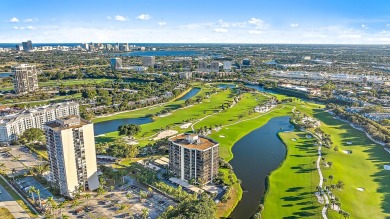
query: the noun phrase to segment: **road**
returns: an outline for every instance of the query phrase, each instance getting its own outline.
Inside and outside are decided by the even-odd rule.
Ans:
[[[15,218],[20,219],[31,218],[25,211],[12,197],[5,189],[4,187],[0,185],[1,192],[0,197],[0,206],[3,207],[7,208]]]

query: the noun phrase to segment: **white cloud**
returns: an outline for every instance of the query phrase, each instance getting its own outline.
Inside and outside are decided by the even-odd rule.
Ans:
[[[257,25],[258,24],[262,23],[263,21],[259,19],[255,18],[251,18],[248,22],[248,23]]]
[[[253,18],[249,19],[248,23],[253,25],[257,28],[255,29],[267,29],[269,26],[269,24],[268,24],[262,20],[257,18]]]
[[[168,24],[164,21],[161,21],[157,23],[159,26],[166,26]]]
[[[27,23],[36,22],[39,20],[36,18],[27,18],[29,19],[25,19],[23,22]]]
[[[117,15],[113,18],[117,21],[119,21],[123,22],[128,20],[129,19],[125,17],[120,15]]]
[[[299,26],[299,24],[297,23],[294,23],[290,24],[290,27],[293,28],[298,28]]]
[[[33,26],[21,26],[17,27],[19,26],[14,26],[13,29],[18,30],[36,30],[37,28]]]
[[[361,27],[363,29],[368,29],[368,25],[364,24],[362,24]]]
[[[10,19],[9,22],[14,23],[20,22],[19,21],[19,19],[15,17],[14,17]]]
[[[213,31],[217,33],[224,33],[228,32],[228,29],[224,28],[215,28]]]
[[[390,27],[390,24],[387,24],[384,26],[389,27]]]
[[[256,30],[251,30],[250,29],[249,34],[262,34],[262,31]]]
[[[148,20],[152,17],[148,14],[142,14],[136,17],[138,18],[136,19],[141,20]]]
[[[108,20],[112,20],[112,17],[111,16],[107,16],[106,19]]]

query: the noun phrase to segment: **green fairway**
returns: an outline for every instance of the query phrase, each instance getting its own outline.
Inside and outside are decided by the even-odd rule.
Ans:
[[[287,157],[280,167],[271,174],[269,178],[268,192],[265,199],[264,210],[262,214],[263,218],[296,218],[301,217],[320,218],[322,206],[317,202],[317,198],[314,194],[319,181],[319,176],[314,163],[317,158],[317,148],[314,144],[314,140],[306,138],[304,132],[282,132],[278,135],[283,141],[287,148]]]
[[[140,142],[141,146],[151,142],[150,138],[162,130],[166,129],[169,125],[169,129],[176,130],[180,132],[185,130],[179,127],[187,120],[191,119],[193,120],[201,118],[205,116],[210,115],[219,111],[221,105],[231,99],[229,98],[233,91],[229,90],[225,90],[213,95],[211,95],[210,99],[205,99],[201,104],[197,104],[183,108],[176,109],[169,115],[162,117],[153,117],[154,122],[147,124],[141,124],[142,130],[137,136],[138,139],[142,139]],[[118,118],[127,115],[131,117],[124,117],[127,118],[131,118],[147,116],[149,114],[153,114],[162,110],[164,107],[174,109],[185,101],[176,101],[170,104],[153,108],[140,110],[129,112],[125,114],[118,114],[113,117]],[[119,138],[117,130],[116,132],[105,133],[105,136],[98,137],[95,139],[99,142],[112,141]],[[102,117],[103,121],[108,118],[103,118]]]
[[[390,218],[390,176],[388,171],[384,170],[383,166],[390,163],[390,154],[384,151],[383,147],[372,142],[363,132],[356,130],[349,125],[336,119],[331,115],[323,110],[321,105],[300,101],[296,105],[298,110],[308,115],[321,120],[321,128],[325,133],[330,134],[333,142],[333,146],[338,146],[339,151],[330,150],[323,148],[322,150],[326,161],[333,162],[332,168],[321,166],[324,177],[329,180],[323,185],[335,184],[338,180],[342,180],[345,185],[342,190],[334,189],[333,193],[340,198],[341,208],[349,213],[352,218]],[[276,200],[278,195],[279,201],[287,194],[276,195],[278,192],[272,191],[272,185],[281,181],[288,187],[297,187],[295,180],[287,180],[282,174],[290,174],[290,178],[296,176],[292,174],[291,170],[284,168],[284,163],[281,169],[272,174],[270,180],[271,185],[270,192],[271,200]],[[277,206],[273,206],[267,195],[265,204],[269,209],[266,208],[264,214],[270,216],[269,212],[274,212],[281,208]],[[299,157],[292,156],[290,152],[285,162],[298,162]],[[341,216],[336,212],[329,209],[328,218],[338,218]],[[350,150],[353,154],[345,154],[342,150]],[[334,176],[333,183],[329,179],[329,174]],[[281,205],[287,205],[288,201],[282,201]],[[356,188],[364,188],[366,191],[360,191]],[[287,144],[290,149],[290,144],[287,140]],[[301,187],[305,186],[302,181]],[[353,143],[349,146],[347,142]]]
[[[171,114],[164,117],[153,117],[153,123],[141,125],[143,131],[136,136],[141,146],[154,142],[151,138],[161,131],[166,129],[175,130],[179,132],[191,131],[190,127],[183,129],[179,126],[187,122],[195,123],[193,128],[223,126],[219,131],[213,131],[209,136],[220,143],[220,157],[228,161],[233,158],[232,149],[234,143],[252,131],[264,125],[273,117],[291,115],[294,107],[303,113],[320,120],[322,130],[326,133],[331,135],[333,146],[338,146],[338,151],[322,149],[326,161],[334,163],[331,168],[320,166],[326,180],[331,175],[335,176],[332,183],[329,179],[324,185],[334,184],[341,179],[345,185],[342,190],[334,189],[334,193],[340,200],[342,209],[348,212],[352,218],[390,218],[390,173],[382,168],[385,164],[389,165],[390,154],[384,151],[383,147],[375,144],[365,136],[363,132],[355,130],[349,125],[334,118],[324,110],[324,105],[301,101],[295,98],[293,102],[280,104],[267,113],[248,113],[257,105],[268,99],[261,93],[244,93],[239,102],[230,108],[221,111],[221,105],[232,101],[236,94],[234,90],[221,90],[201,103],[182,108],[177,107],[185,101],[177,101],[102,118],[95,119],[94,122],[116,119],[142,117],[159,112],[165,108],[175,109]],[[319,211],[323,206],[318,203],[314,194],[315,188],[319,182],[318,172],[314,168],[313,161],[317,158],[316,149],[313,144],[313,140],[303,138],[304,132],[279,133],[288,150],[286,160],[282,163],[281,167],[273,172],[269,179],[269,189],[265,201],[265,209],[263,213],[263,218],[296,218],[300,217],[319,218]],[[97,141],[112,141],[119,138],[117,131],[101,137],[96,137]],[[213,88],[206,86],[202,86],[202,90],[195,96],[203,96]],[[328,218],[340,218],[339,214],[329,208]],[[219,215],[228,216],[227,206],[220,210]],[[235,203],[240,196],[241,188],[235,188],[236,195]],[[351,150],[353,154],[345,154],[342,150]],[[288,96],[277,95],[278,99],[283,99]],[[363,193],[356,188],[364,188]],[[230,208],[236,205],[229,202]],[[297,138],[295,142],[290,139]],[[353,142],[349,146],[347,142]]]

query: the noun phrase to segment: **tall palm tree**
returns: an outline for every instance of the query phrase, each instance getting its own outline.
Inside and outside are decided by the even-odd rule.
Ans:
[[[33,201],[34,204],[35,202],[34,192],[36,191],[36,190],[34,186],[30,186],[28,190],[28,193],[31,194]]]
[[[60,215],[62,215],[62,210],[65,206],[66,205],[66,201],[58,203],[58,208],[60,211]]]
[[[40,194],[40,190],[38,189],[37,188],[36,192],[38,196],[39,202],[39,206],[42,207],[42,204]]]

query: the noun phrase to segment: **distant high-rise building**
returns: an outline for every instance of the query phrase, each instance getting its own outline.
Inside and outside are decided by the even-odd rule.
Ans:
[[[242,61],[242,65],[247,66],[251,65],[251,61],[248,59],[243,59]]]
[[[143,66],[153,67],[155,64],[155,56],[144,56],[143,59]]]
[[[129,51],[129,47],[127,43],[124,43],[119,46],[120,51],[126,51],[124,52]]]
[[[122,59],[117,57],[118,58],[113,58],[110,60],[111,68],[112,70],[116,70],[122,68]]]
[[[230,71],[232,66],[232,65],[231,61],[225,61],[223,64],[223,70],[226,71]]]
[[[185,180],[188,181],[192,179],[198,182],[202,181],[206,184],[214,179],[218,175],[219,161],[219,143],[214,141],[211,139],[199,136],[195,134],[181,134],[176,136],[169,138],[169,170],[177,177],[181,180]]]
[[[82,43],[81,47],[82,45],[82,49],[83,48],[88,51],[90,48],[88,43]]]
[[[207,62],[205,61],[199,61],[198,64],[198,69],[201,70],[206,70],[207,68]]]
[[[22,46],[24,51],[32,51],[33,49],[32,41],[29,40],[25,42],[22,42]]]
[[[23,46],[21,45],[16,45],[16,50],[19,51],[23,51]]]
[[[12,67],[12,71],[14,75],[13,77],[14,89],[15,93],[20,94],[25,94],[31,92],[32,92],[38,89],[38,80],[37,76],[38,74],[35,65],[23,64],[19,64],[21,65],[14,66]]]
[[[210,71],[215,72],[219,72],[219,62],[217,61],[212,61],[210,64]]]
[[[50,167],[50,176],[51,180],[59,189],[61,195],[69,197],[73,197],[75,191],[80,188],[84,190],[96,190],[99,186],[96,158],[94,134],[93,124],[86,121],[82,120],[77,116],[71,116],[46,123],[44,127],[46,139],[46,144],[48,152]]]

